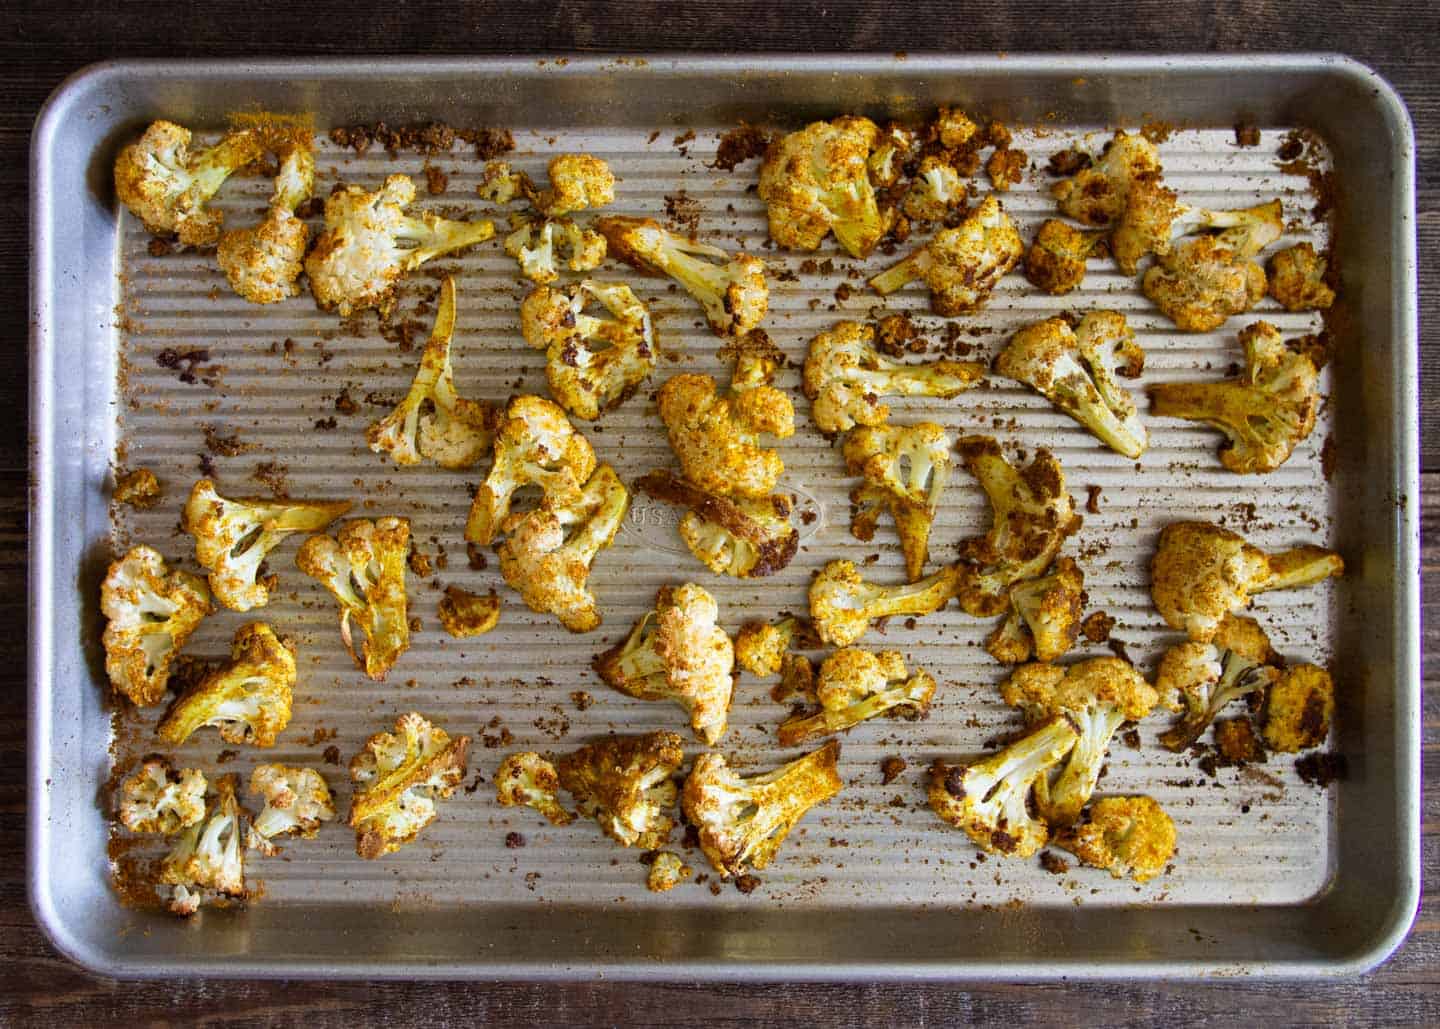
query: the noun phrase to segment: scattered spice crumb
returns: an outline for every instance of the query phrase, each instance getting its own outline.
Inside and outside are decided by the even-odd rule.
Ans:
[[[722,134],[718,143],[713,168],[731,172],[741,163],[763,155],[774,137],[770,134],[759,128],[742,121],[737,127],[729,130]]]
[[[421,578],[426,578],[432,575],[433,567],[430,557],[422,551],[417,548],[412,547],[408,559],[408,564],[412,573]]]
[[[353,415],[359,411],[359,405],[350,395],[348,389],[342,389],[336,397],[334,404],[336,410],[340,413],[346,415]]]
[[[332,745],[326,747],[322,754],[322,759],[326,764],[335,765],[339,765],[341,758],[340,752],[338,746]]]
[[[749,874],[745,874],[737,877],[734,881],[736,889],[743,894],[748,895],[761,885],[761,880],[756,876]]]
[[[1056,875],[1064,874],[1070,870],[1070,865],[1069,861],[1050,850],[1045,850],[1040,854],[1039,863],[1046,872]]]
[[[278,462],[263,462],[258,464],[251,477],[266,486],[275,497],[288,497],[288,487],[287,483],[288,467]]]
[[[1323,789],[1329,786],[1335,781],[1344,779],[1348,772],[1348,764],[1346,758],[1341,754],[1317,751],[1307,754],[1296,760],[1295,768],[1302,781]]]
[[[1101,513],[1100,503],[1100,499],[1102,495],[1102,487],[1097,485],[1087,485],[1087,499],[1085,508],[1088,513],[1095,514]]]
[[[117,502],[127,504],[138,509],[147,510],[156,506],[162,498],[162,491],[157,477],[149,469],[138,468],[118,477],[112,498]]]
[[[423,170],[426,180],[427,192],[434,197],[443,194],[448,190],[448,175],[439,167],[426,163]]]
[[[893,755],[883,759],[881,763],[882,783],[888,785],[901,775],[907,769],[907,763],[901,756]]]
[[[467,542],[466,549],[468,564],[470,569],[475,570],[485,570],[488,566],[488,560],[482,549],[477,545],[473,543]]]
[[[1261,141],[1260,131],[1255,124],[1247,122],[1239,122],[1234,126],[1235,146],[1244,148],[1257,147]]]
[[[519,849],[524,847],[526,843],[525,837],[520,832],[508,832],[504,841],[507,849]]]
[[[1103,611],[1096,611],[1084,619],[1081,625],[1081,630],[1088,642],[1095,644],[1104,643],[1109,640],[1110,633],[1116,623],[1116,619]]]
[[[588,691],[580,690],[570,692],[569,696],[576,709],[583,712],[594,704],[594,698]]]

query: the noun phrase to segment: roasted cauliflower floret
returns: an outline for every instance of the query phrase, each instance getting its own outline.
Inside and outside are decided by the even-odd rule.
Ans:
[[[605,161],[587,154],[561,154],[551,159],[548,164],[549,188],[538,193],[533,200],[536,208],[547,217],[555,217],[586,209],[604,206],[614,202],[616,179]]]
[[[993,193],[971,211],[959,226],[942,230],[927,243],[904,260],[870,279],[870,283],[881,295],[889,295],[917,278],[923,280],[930,291],[931,308],[936,314],[948,317],[972,312],[984,305],[999,282],[1024,255],[1024,245],[1014,225]]]
[[[207,726],[215,726],[225,742],[269,748],[291,719],[292,693],[297,676],[294,653],[264,623],[250,623],[241,627],[233,637],[230,661],[205,675],[195,686],[176,699],[156,729],[158,735],[176,745],[184,743],[194,731]]]
[[[117,473],[112,498],[116,503],[127,504],[139,510],[148,510],[154,508],[162,499],[162,491],[160,483],[154,472],[146,468],[137,468],[123,474]]]
[[[657,339],[648,310],[627,285],[586,280],[561,292],[543,286],[530,293],[521,304],[521,330],[528,345],[546,353],[546,375],[553,398],[568,412],[577,418],[592,419],[626,401],[652,373],[658,354]],[[590,300],[598,301],[612,317],[606,318],[583,313]]]
[[[402,277],[427,261],[488,240],[494,235],[494,226],[488,219],[471,222],[447,220],[427,211],[416,217],[405,215],[405,208],[415,199],[415,188],[408,175],[389,175],[380,190],[372,193],[352,184],[332,193],[325,203],[325,228],[306,257],[305,267],[315,299],[323,310],[336,310],[343,318],[361,309],[376,308],[385,314],[393,307],[395,289]]]
[[[986,639],[985,649],[1001,663],[1018,664],[1032,660],[1043,662],[1053,661],[1070,649],[1079,633],[1085,593],[1083,572],[1071,558],[1061,556],[1046,575],[1017,583],[1008,592],[1009,609],[1004,620]]]
[[[1328,672],[1312,663],[1288,667],[1270,687],[1266,696],[1263,732],[1266,743],[1272,750],[1289,753],[1322,746],[1327,738],[1335,707],[1333,680]]]
[[[763,869],[773,859],[785,837],[811,808],[838,794],[844,785],[836,768],[841,745],[835,740],[769,773],[744,779],[729,767],[723,754],[706,753],[697,757],[683,789],[682,807],[687,820],[698,829],[700,847],[722,878],[744,874],[747,868]]]
[[[1236,473],[1266,473],[1280,467],[1313,430],[1321,400],[1318,383],[1318,370],[1307,353],[1287,347],[1276,327],[1263,320],[1245,328],[1239,335],[1245,348],[1246,366],[1237,379],[1216,383],[1159,383],[1149,387],[1153,414],[1199,421],[1220,429],[1229,439],[1220,449],[1221,463]]]
[[[539,485],[547,499],[561,505],[574,502],[596,467],[595,452],[587,439],[575,430],[559,405],[540,397],[524,395],[510,398],[494,438],[494,460],[487,479],[477,490],[466,522],[465,540],[484,545],[492,543],[509,515],[512,497],[517,490],[528,485]]]
[[[165,693],[171,664],[182,645],[213,607],[204,581],[181,570],[169,571],[160,553],[142,544],[131,549],[124,558],[111,564],[101,588],[101,610],[108,621],[102,637],[108,677],[115,691],[123,694],[139,707],[157,703]]]
[[[652,219],[608,217],[597,220],[596,227],[606,238],[610,255],[644,272],[669,275],[703,306],[709,325],[717,335],[735,340],[757,328],[768,310],[768,289],[763,261],[744,253],[732,255],[725,250],[672,234]]]
[[[743,349],[737,360],[729,392],[720,395],[715,380],[708,375],[688,373],[673,376],[659,389],[658,410],[686,479],[709,493],[756,498],[768,497],[783,471],[783,461],[776,450],[760,446],[759,437],[764,433],[783,440],[794,434],[794,410],[788,395],[768,383],[774,368],[768,359],[756,358],[752,352]],[[746,338],[756,346],[772,347],[762,333]],[[755,365],[761,365],[770,371],[753,372]]]
[[[529,199],[537,193],[527,174],[523,172],[514,172],[508,162],[496,160],[486,162],[476,190],[479,197],[496,204],[506,204],[518,199]]]
[[[235,611],[247,611],[268,604],[274,577],[261,577],[262,565],[271,551],[288,535],[299,532],[313,533],[324,529],[352,507],[349,501],[297,501],[271,502],[256,498],[229,499],[218,494],[211,479],[200,479],[192,489],[183,512],[182,525],[195,539],[197,561],[207,569],[210,588],[223,605]]]
[[[1316,253],[1311,243],[1303,242],[1277,252],[1271,259],[1268,289],[1271,296],[1291,312],[1328,309],[1335,301],[1335,292],[1326,281],[1327,261]]]
[[[646,884],[648,890],[652,892],[666,892],[683,882],[689,880],[693,874],[693,869],[684,863],[678,855],[670,852],[661,852],[655,856],[647,875]]]
[[[528,806],[542,814],[553,825],[566,825],[573,821],[574,815],[562,806],[557,795],[561,785],[557,770],[553,764],[535,752],[520,752],[506,756],[497,770],[495,778],[498,802],[503,806]]]
[[[1147,270],[1142,280],[1142,290],[1181,331],[1208,332],[1220,327],[1230,316],[1251,310],[1265,295],[1267,283],[1263,269],[1226,242],[1224,235],[1201,234],[1176,246],[1163,258]]]
[[[1088,231],[1077,229],[1058,219],[1048,219],[1042,225],[1034,241],[1025,255],[1024,270],[1028,281],[1052,295],[1064,295],[1079,287],[1083,283],[1089,257],[1105,242],[1106,234],[1102,231]]]
[[[447,275],[442,282],[435,324],[425,346],[414,379],[404,399],[388,415],[369,426],[366,436],[371,451],[388,454],[394,463],[401,466],[414,465],[427,458],[448,469],[466,469],[480,460],[491,447],[496,413],[488,403],[459,397],[455,387],[450,352],[456,317],[456,292],[453,278]]]
[[[454,638],[466,638],[482,635],[492,630],[498,622],[501,605],[498,597],[493,589],[487,595],[477,595],[453,584],[447,587],[437,610],[443,629]]]
[[[1304,586],[1344,573],[1344,562],[1338,554],[1310,544],[1271,555],[1249,544],[1239,534],[1205,522],[1178,522],[1167,525],[1160,534],[1157,551],[1151,563],[1151,590],[1156,609],[1169,626],[1186,632],[1192,641],[1210,642],[1226,615],[1244,609],[1253,593]]]
[[[204,817],[183,830],[161,863],[158,882],[164,888],[157,891],[172,913],[182,915],[194,914],[202,904],[223,897],[242,901],[247,895],[244,877],[244,823],[247,815],[235,797],[237,777],[231,773],[214,782],[215,791],[207,800]]]
[[[201,770],[187,768],[177,772],[166,758],[153,756],[145,759],[137,770],[122,782],[120,789],[119,818],[124,828],[137,833],[172,835],[199,822],[205,815],[207,782]]]
[[[950,441],[941,426],[927,421],[911,426],[860,426],[847,435],[843,450],[848,472],[863,476],[863,483],[851,491],[851,532],[858,540],[871,541],[882,512],[888,510],[895,521],[910,582],[922,578],[928,557],[931,528],[951,469]]]
[[[960,544],[959,604],[968,613],[978,618],[997,615],[1006,609],[1009,590],[1015,583],[1039,577],[1051,564],[1066,539],[1080,528],[1082,521],[1065,486],[1063,472],[1057,459],[1047,449],[1038,448],[1030,464],[1022,469],[1009,464],[995,439],[982,436],[967,436],[956,443],[965,468],[979,481],[992,507],[992,526],[985,536],[965,539]]]
[[[356,851],[361,858],[374,859],[395,851],[412,840],[436,818],[436,799],[449,798],[464,779],[470,736],[452,737],[417,713],[411,712],[397,717],[394,733],[382,732],[370,736],[348,766],[355,787],[348,823],[356,832]]]
[[[951,764],[938,759],[930,767],[928,794],[930,806],[942,820],[962,830],[986,852],[1025,858],[1035,853],[1049,839],[1048,825],[1031,815],[1030,802],[1033,787],[1066,757],[1080,737],[1066,716],[1055,716],[1035,725],[1022,737],[987,758],[967,764]]]
[[[1283,232],[1283,211],[1279,200],[1240,210],[1219,211],[1189,206],[1180,202],[1176,194],[1156,180],[1141,180],[1134,185],[1124,212],[1111,233],[1109,246],[1119,268],[1128,275],[1134,275],[1142,258],[1152,253],[1163,257],[1171,252],[1173,240],[1200,229],[1224,229],[1226,241],[1247,256],[1251,256],[1278,239]]]
[[[1070,852],[1086,865],[1107,870],[1116,878],[1130,877],[1142,884],[1163,872],[1176,852],[1176,832],[1172,819],[1152,797],[1140,795],[1107,797],[1098,800],[1091,806],[1086,822],[1059,831],[1051,843]]]
[[[309,226],[294,215],[295,208],[312,195],[314,184],[314,158],[307,138],[289,146],[283,157],[267,213],[257,225],[224,233],[219,240],[216,257],[233,290],[244,299],[257,304],[276,303],[300,294],[298,282],[309,237]]]
[[[925,578],[909,584],[892,587],[878,586],[865,582],[849,560],[830,561],[811,583],[809,591],[810,614],[818,636],[825,644],[846,647],[861,638],[874,620],[892,616],[923,616],[940,610],[955,596],[960,587],[960,574],[955,567],[945,567]]]
[[[871,652],[852,646],[835,651],[822,662],[815,689],[821,710],[810,714],[800,713],[789,718],[778,728],[778,741],[783,746],[794,746],[813,738],[845,731],[863,721],[892,712],[914,719],[927,715],[936,687],[935,679],[921,669],[908,676],[902,655],[895,651]]]
[[[630,496],[611,466],[601,464],[573,501],[562,502],[548,496],[535,511],[507,519],[509,538],[498,547],[501,572],[506,582],[519,593],[531,611],[554,614],[570,632],[589,632],[602,623],[598,605],[586,586],[593,561],[600,550],[609,546],[624,519]]]
[[[791,616],[774,623],[748,622],[742,625],[734,640],[736,662],[745,670],[758,677],[768,677],[780,673],[792,645],[807,649],[818,647],[819,641],[812,626],[802,619]]]
[[[717,625],[718,607],[712,595],[699,586],[687,583],[677,588],[666,586],[659,590],[654,608],[638,621],[624,642],[596,656],[594,666],[601,679],[618,691],[641,700],[674,702],[687,711],[696,736],[712,747],[724,734],[733,688],[734,653],[731,638]]]
[[[693,554],[713,572],[741,578],[757,578],[774,574],[788,565],[798,549],[799,533],[790,523],[791,500],[780,493],[760,498],[726,497],[705,491],[665,471],[651,471],[634,483],[636,489],[656,499],[690,508],[677,527],[681,538]]]
[[[1181,719],[1160,737],[1160,742],[1172,751],[1182,751],[1196,741],[1229,703],[1265,689],[1278,678],[1282,662],[1263,630],[1255,620],[1230,614],[1222,618],[1211,642],[1185,642],[1172,647],[1163,656],[1157,670],[1156,685],[1167,709],[1183,713]]]
[[[802,377],[802,390],[812,402],[812,419],[822,432],[835,433],[860,425],[877,426],[885,422],[891,409],[879,399],[886,396],[924,396],[949,399],[975,386],[984,375],[983,365],[942,359],[910,366],[882,357],[876,348],[874,327],[851,321],[842,321],[811,339]]]
[[[1136,342],[1123,314],[1115,311],[1095,311],[1087,314],[1074,329],[1062,318],[1052,318],[1030,325],[1014,334],[995,362],[996,372],[1030,386],[1071,417],[1080,422],[1109,447],[1128,458],[1138,458],[1148,446],[1148,436],[1131,395],[1115,380],[1117,374],[1135,378],[1144,368],[1144,354]]]
[[[1157,150],[1142,134],[1131,135],[1119,129],[1098,162],[1055,184],[1051,190],[1062,213],[1085,224],[1098,227],[1108,226],[1122,215],[1127,205],[1133,184],[1138,180],[1159,178],[1162,170]]]
[[[827,122],[815,122],[770,144],[759,172],[759,196],[767,205],[770,237],[780,246],[795,250],[814,251],[832,230],[843,249],[858,259],[869,255],[886,231],[887,224],[878,203],[868,164],[880,135],[876,125],[867,118],[846,116]]]
[[[1017,668],[1002,686],[1002,696],[1007,705],[1020,708],[1032,725],[1056,716],[1068,717],[1079,736],[1053,781],[1048,772],[1035,779],[1036,810],[1051,824],[1068,824],[1074,821],[1090,798],[1100,775],[1111,738],[1124,722],[1144,719],[1159,702],[1159,693],[1126,661],[1109,656],[1086,659],[1063,668],[1045,663],[1030,663]]]
[[[967,194],[966,185],[956,168],[941,155],[930,155],[922,159],[901,204],[901,209],[907,217],[921,221],[941,221],[953,210],[964,205]]]
[[[251,823],[246,845],[270,857],[280,850],[273,842],[276,838],[289,835],[307,839],[316,838],[322,822],[333,820],[337,816],[332,794],[322,775],[316,769],[275,763],[258,765],[254,770],[249,783],[249,795],[263,799],[263,808]]]
[[[577,226],[569,218],[537,220],[519,219],[516,227],[504,240],[505,253],[516,259],[523,276],[538,284],[548,284],[559,278],[561,262],[571,271],[579,272],[595,270],[604,261],[607,251],[606,239],[597,232]]]
[[[371,680],[380,681],[409,646],[409,633],[405,573],[410,545],[410,520],[387,516],[375,520],[357,519],[345,522],[334,537],[318,534],[304,541],[296,557],[301,571],[325,585],[339,602],[341,636],[353,658]],[[362,634],[358,647],[352,633],[352,618]]]
[[[117,198],[156,235],[176,234],[182,244],[205,247],[218,241],[224,215],[205,206],[232,174],[259,159],[264,151],[259,134],[251,129],[226,134],[213,148],[191,151],[192,132],[164,119],[151,124],[139,140],[122,149],[113,167]]]
[[[683,741],[677,733],[663,731],[631,736],[615,736],[581,747],[560,759],[557,766],[560,784],[570,793],[584,816],[595,819],[607,836],[624,846],[655,850],[665,845],[676,822],[671,815],[679,792],[672,778],[684,762]]]

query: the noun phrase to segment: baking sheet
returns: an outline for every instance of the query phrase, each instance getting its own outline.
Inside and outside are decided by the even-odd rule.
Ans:
[[[796,400],[798,433],[779,446],[805,523],[798,558],[778,576],[747,583],[711,575],[682,548],[672,510],[637,496],[622,534],[597,560],[591,581],[606,620],[599,632],[575,637],[518,602],[495,568],[469,569],[461,535],[470,489],[484,473],[395,467],[365,448],[363,432],[408,386],[430,318],[421,312],[415,350],[406,352],[367,315],[356,326],[317,311],[308,295],[265,309],[234,297],[209,255],[152,255],[147,233],[126,214],[112,235],[116,269],[113,439],[95,441],[97,453],[161,475],[167,501],[153,512],[115,511],[114,545],[145,541],[195,570],[190,540],[177,529],[179,507],[201,468],[205,426],[252,449],[210,458],[222,493],[265,493],[278,468],[292,496],[355,499],[355,516],[407,515],[418,546],[438,564],[431,578],[409,577],[413,611],[423,626],[384,684],[368,683],[341,648],[332,598],[293,568],[294,540],[270,556],[282,588],[263,612],[216,614],[189,641],[187,654],[221,657],[236,627],[258,615],[301,645],[294,721],[271,751],[230,748],[204,733],[174,753],[183,764],[246,776],[257,760],[319,764],[347,809],[346,760],[400,711],[419,710],[450,731],[474,735],[470,778],[416,843],[375,863],[354,856],[352,834],[340,824],[247,865],[269,919],[291,905],[312,917],[407,913],[575,910],[596,926],[624,911],[664,909],[702,920],[764,907],[845,918],[866,909],[901,918],[1013,908],[1067,913],[1075,908],[1213,909],[1300,906],[1327,896],[1338,864],[1334,796],[1299,783],[1289,760],[1274,757],[1260,773],[1223,769],[1213,781],[1154,741],[1169,719],[1161,713],[1142,724],[1139,750],[1115,741],[1100,793],[1151,792],[1176,818],[1180,846],[1172,873],[1141,887],[1084,868],[1053,876],[1033,861],[984,859],[962,834],[941,824],[924,804],[924,770],[933,757],[973,754],[1020,723],[997,699],[1004,670],[979,648],[993,624],[953,610],[865,637],[862,646],[897,648],[941,682],[929,720],[867,722],[844,737],[841,796],[808,816],[750,895],[691,884],[659,897],[646,892],[637,852],[617,848],[589,822],[553,829],[532,812],[498,807],[490,780],[502,755],[520,749],[563,751],[608,732],[684,727],[680,711],[613,693],[588,670],[591,656],[625,634],[663,582],[696,581],[717,595],[725,627],[804,608],[809,575],[833,557],[877,557],[866,576],[898,583],[901,563],[888,520],[870,545],[850,538],[843,459],[811,427],[795,369],[781,376]],[[1114,633],[1143,670],[1173,638],[1150,608],[1145,570],[1159,527],[1180,517],[1220,520],[1266,548],[1309,542],[1346,547],[1335,528],[1348,483],[1321,474],[1321,450],[1332,433],[1333,404],[1284,468],[1262,479],[1237,479],[1217,464],[1218,434],[1179,421],[1147,419],[1152,445],[1135,467],[1019,385],[996,378],[953,401],[894,401],[892,421],[938,420],[953,436],[980,431],[1022,448],[1051,447],[1079,504],[1099,486],[1099,509],[1065,548],[1084,567],[1090,607],[1116,617]],[[618,128],[511,121],[518,149],[510,161],[540,179],[550,153],[584,151],[607,159],[621,181],[610,213],[696,218],[702,239],[762,254],[772,270],[769,333],[798,366],[810,337],[842,318],[909,310],[939,340],[920,289],[881,300],[862,281],[895,258],[853,262],[828,243],[814,256],[767,250],[753,162],[729,173],[708,168],[719,127],[700,121],[645,124]],[[1222,377],[1242,356],[1233,334],[1255,317],[1274,321],[1288,337],[1316,329],[1315,316],[1287,314],[1270,300],[1212,335],[1179,334],[1108,261],[1093,261],[1083,289],[1060,299],[1042,295],[1012,273],[983,312],[956,320],[976,359],[989,359],[1015,328],[1055,313],[1107,307],[1125,312],[1147,354],[1145,382]],[[497,240],[412,278],[394,320],[401,321],[432,294],[442,270],[456,274],[460,308],[453,357],[460,393],[498,401],[518,392],[545,392],[542,357],[518,336],[518,301],[529,290]],[[1278,124],[1253,149],[1236,147],[1231,129],[1179,130],[1160,146],[1168,183],[1191,203],[1234,208],[1281,196],[1293,231],[1273,249],[1307,238],[1323,249],[1326,228],[1311,221],[1306,179],[1280,172],[1274,154],[1289,125]],[[669,374],[688,369],[726,377],[714,339],[688,297],[611,262],[596,277],[630,282],[651,306],[667,356],[649,389],[582,430],[627,481],[672,461],[649,393]],[[1326,662],[1341,628],[1343,584],[1264,596],[1259,615],[1288,659]],[[1109,122],[1013,126],[1033,168],[1004,201],[1026,240],[1052,212],[1044,159],[1077,140],[1096,147],[1109,135]],[[742,676],[722,749],[748,774],[788,758],[771,734],[788,709],[769,700],[769,683]],[[437,625],[438,583],[499,590],[506,604],[498,630],[474,641],[450,640]],[[932,538],[932,567],[989,522],[982,492],[957,468]],[[318,194],[338,180],[373,185],[395,170],[424,182],[422,157],[372,151],[361,157],[322,145]],[[482,207],[472,192],[484,163],[458,151],[430,160],[449,174],[448,192],[417,203],[446,213]],[[220,205],[234,226],[262,210],[270,182],[255,178],[228,183]],[[155,710],[122,717],[114,748],[121,763],[154,749]],[[156,360],[164,349],[209,351],[190,383]],[[879,762],[897,754],[909,764],[901,779],[882,785]],[[342,390],[360,406],[352,416],[335,409]],[[510,832],[524,834],[524,848],[505,846]],[[687,861],[709,872],[698,850]]]

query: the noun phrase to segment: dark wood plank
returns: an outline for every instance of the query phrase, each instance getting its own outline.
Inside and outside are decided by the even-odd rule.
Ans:
[[[25,405],[27,139],[38,106],[66,75],[92,61],[117,57],[225,56],[246,54],[465,53],[671,49],[856,50],[1344,50],[1384,74],[1404,95],[1416,124],[1420,165],[1418,227],[1422,255],[1435,253],[1440,235],[1440,7],[1424,0],[1388,4],[1219,0],[1183,6],[1154,0],[1106,0],[1085,9],[1014,2],[952,6],[832,0],[817,6],[741,1],[611,6],[588,1],[521,5],[415,2],[359,11],[356,5],[236,2],[122,4],[21,1],[0,10],[0,333],[9,351],[0,364],[0,408],[19,412]],[[32,923],[23,894],[24,781],[25,435],[14,429],[0,442],[0,795],[0,1024],[84,1025],[196,1021],[324,1026],[384,1020],[388,1023],[528,1025],[616,1024],[731,1025],[953,1024],[994,1020],[1039,1025],[1131,1021],[1185,1025],[1225,1021],[1359,1025],[1440,1024],[1440,892],[1440,764],[1440,693],[1426,691],[1425,899],[1415,931],[1394,959],[1368,978],[1310,985],[1226,981],[1206,985],[899,987],[858,984],[845,987],[576,984],[572,986],[252,983],[120,984],[86,976],[50,950]],[[1424,458],[1427,469],[1424,512],[1426,643],[1440,636],[1440,390],[1431,385],[1440,380],[1440,269],[1421,268]],[[1440,683],[1440,647],[1426,646],[1425,683]]]

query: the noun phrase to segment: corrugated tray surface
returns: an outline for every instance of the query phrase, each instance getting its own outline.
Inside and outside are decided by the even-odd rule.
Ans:
[[[840,319],[907,310],[937,343],[942,325],[915,287],[882,301],[862,281],[896,257],[853,262],[829,242],[814,256],[768,249],[754,161],[728,173],[707,166],[728,119],[676,96],[671,117],[567,118],[565,106],[523,105],[524,120],[368,103],[369,117],[449,117],[458,125],[505,124],[516,133],[511,163],[541,180],[550,154],[581,151],[607,159],[620,181],[611,213],[691,218],[705,240],[762,254],[772,270],[768,331],[796,365],[779,380],[796,398],[798,433],[780,447],[801,514],[801,553],[779,576],[747,582],[710,575],[678,541],[675,511],[638,495],[616,544],[597,559],[591,582],[605,617],[598,632],[576,636],[525,608],[497,571],[469,568],[461,533],[471,491],[485,472],[395,467],[365,447],[364,429],[400,397],[412,377],[441,271],[455,274],[460,310],[452,357],[461,394],[494,400],[545,389],[542,357],[519,337],[517,304],[529,288],[496,240],[411,278],[392,322],[416,319],[416,348],[408,351],[370,315],[343,325],[304,296],[267,308],[234,297],[209,254],[151,255],[149,234],[126,214],[112,230],[114,277],[91,277],[92,287],[115,291],[93,331],[113,340],[110,360],[87,374],[91,504],[104,503],[103,461],[155,470],[167,493],[154,511],[113,510],[114,547],[145,541],[195,571],[191,539],[178,530],[179,508],[206,455],[205,427],[245,445],[241,454],[205,457],[223,493],[267,495],[278,471],[291,496],[354,499],[356,516],[405,515],[435,574],[409,577],[412,612],[423,626],[384,684],[367,682],[341,646],[332,597],[294,569],[295,540],[270,555],[282,587],[263,611],[213,615],[189,641],[187,654],[221,657],[235,628],[257,615],[300,644],[295,719],[271,751],[229,748],[205,731],[175,754],[184,764],[246,776],[257,760],[315,764],[327,772],[343,814],[350,792],[343,765],[367,737],[409,709],[474,738],[469,781],[416,843],[375,863],[356,857],[351,832],[339,824],[246,867],[264,895],[249,913],[206,913],[192,930],[125,913],[176,944],[179,969],[229,939],[252,961],[253,921],[304,913],[294,946],[321,921],[355,933],[328,937],[322,961],[345,968],[349,949],[382,973],[442,952],[449,922],[466,927],[454,963],[502,961],[494,917],[543,921],[565,911],[587,927],[580,950],[556,950],[562,966],[685,955],[715,970],[755,956],[725,943],[733,926],[783,913],[910,923],[944,935],[995,921],[1019,946],[1049,917],[1079,925],[1087,912],[1143,909],[1204,934],[1219,932],[1194,912],[1320,909],[1341,869],[1336,795],[1301,783],[1288,759],[1210,777],[1157,744],[1163,712],[1141,725],[1139,749],[1115,740],[1101,793],[1150,792],[1176,817],[1180,846],[1172,872],[1141,887],[1085,868],[1052,876],[1035,861],[984,859],[924,804],[924,769],[934,757],[974,754],[1019,723],[995,689],[1006,673],[980,647],[991,626],[953,608],[908,627],[897,619],[861,644],[898,649],[941,682],[929,720],[867,722],[843,738],[843,794],[805,819],[751,895],[688,884],[664,896],[647,893],[637,852],[619,849],[587,822],[554,829],[529,810],[498,807],[490,780],[502,755],[516,749],[566,750],[610,732],[684,727],[680,711],[612,692],[588,668],[593,655],[623,635],[664,583],[699,582],[716,595],[725,627],[804,608],[809,576],[833,557],[876,558],[866,575],[888,583],[903,579],[891,523],[864,545],[848,534],[848,479],[839,452],[812,428],[797,375],[809,338]],[[1112,453],[1038,396],[999,376],[953,401],[897,401],[891,421],[937,420],[955,436],[980,431],[1027,452],[1044,445],[1058,454],[1077,504],[1098,487],[1098,506],[1066,548],[1085,568],[1089,607],[1117,618],[1113,634],[1145,670],[1172,639],[1149,603],[1147,565],[1159,528],[1180,517],[1222,521],[1265,548],[1310,541],[1340,548],[1362,579],[1376,570],[1353,550],[1354,461],[1322,475],[1322,449],[1355,414],[1344,411],[1327,369],[1321,384],[1331,398],[1315,431],[1279,472],[1241,480],[1218,465],[1217,434],[1178,420],[1147,418],[1152,446],[1137,463]],[[1317,316],[1287,313],[1271,300],[1212,334],[1180,334],[1109,261],[1093,261],[1082,291],[1053,299],[1012,273],[983,312],[956,320],[976,359],[988,360],[1017,327],[1062,311],[1123,310],[1148,356],[1140,383],[1218,377],[1242,358],[1235,332],[1261,316],[1290,336],[1317,330]],[[1229,209],[1281,197],[1290,231],[1282,242],[1329,242],[1304,176],[1280,170],[1275,153],[1291,122],[1266,120],[1259,147],[1239,148],[1221,110],[1208,127],[1176,130],[1160,147],[1168,183],[1190,202]],[[625,480],[673,463],[651,396],[667,375],[686,370],[728,374],[694,303],[667,284],[610,262],[595,277],[628,281],[651,306],[666,356],[647,390],[582,430]],[[1335,664],[1347,689],[1344,621],[1358,617],[1354,587],[1346,584],[1264,596],[1260,617],[1287,658]],[[448,191],[425,196],[422,156],[341,150],[326,141],[318,154],[320,195],[338,181],[372,185],[400,170],[421,184],[420,208],[478,213],[479,162],[464,145],[427,161],[448,173]],[[1053,209],[1044,160],[1075,141],[1098,146],[1114,121],[1059,117],[1013,126],[1032,168],[1003,201],[1027,240]],[[786,708],[769,700],[769,683],[742,676],[722,749],[749,772],[791,757],[772,740]],[[452,640],[438,626],[439,585],[499,590],[506,604],[498,630],[474,640]],[[975,482],[957,468],[931,540],[932,565],[988,524],[988,508]],[[119,717],[113,753],[122,765],[155,748],[155,709]],[[235,226],[263,208],[271,183],[250,177],[227,184],[220,205]],[[789,127],[854,106],[791,109],[772,101],[766,113]],[[207,351],[189,382],[158,358],[165,349]],[[399,956],[368,937],[388,926],[410,932]],[[913,945],[868,961],[919,969]],[[945,90],[931,83],[896,109],[923,109]],[[639,932],[632,946],[593,945],[589,934]],[[880,761],[899,754],[909,770],[884,786]],[[1342,705],[1341,740],[1355,737],[1353,700]],[[544,91],[545,75],[532,73],[511,89]],[[342,392],[359,405],[351,415],[335,406]],[[825,948],[785,959],[825,962]],[[1163,959],[1142,947],[1119,960]],[[93,566],[113,542],[95,537]],[[136,117],[186,114],[161,105]],[[1143,113],[1184,120],[1159,104]]]

